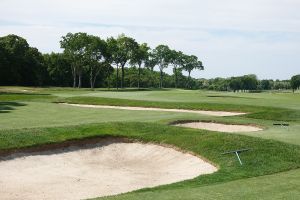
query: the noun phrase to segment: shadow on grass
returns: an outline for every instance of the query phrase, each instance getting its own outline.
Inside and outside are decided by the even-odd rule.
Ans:
[[[27,104],[15,102],[0,102],[0,114],[3,113],[8,113],[13,110],[15,110],[16,107],[24,106]]]
[[[0,92],[0,95],[17,95],[32,96],[38,96],[36,95],[43,96],[50,96],[50,94],[43,94],[37,93],[39,94],[35,93],[29,93],[15,92]]]

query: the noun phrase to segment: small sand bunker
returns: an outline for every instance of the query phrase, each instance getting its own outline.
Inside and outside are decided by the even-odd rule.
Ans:
[[[238,132],[250,132],[259,131],[264,130],[258,127],[249,125],[233,125],[217,123],[209,122],[189,122],[191,123],[186,123],[176,124],[176,126],[186,127],[198,129],[203,129],[212,131],[225,132],[231,132],[229,133]]]
[[[194,178],[202,174],[207,174],[215,172],[217,168],[197,157],[190,154],[180,152],[173,149],[151,144],[147,144],[120,142],[102,142],[83,148],[73,147],[69,147],[63,150],[58,150],[36,153],[15,154],[0,160],[0,191],[1,199],[43,200],[52,199],[62,199],[67,200],[82,199],[113,195],[147,187],[152,187],[164,184],[168,184]]]
[[[67,105],[79,107],[89,108],[93,108],[112,109],[130,110],[141,111],[155,111],[174,112],[192,113],[201,114],[215,116],[233,116],[246,114],[247,113],[237,112],[218,111],[210,111],[196,110],[178,109],[169,109],[159,108],[141,107],[135,107],[115,106],[99,105],[95,105],[77,104],[71,104],[63,103],[61,104]]]

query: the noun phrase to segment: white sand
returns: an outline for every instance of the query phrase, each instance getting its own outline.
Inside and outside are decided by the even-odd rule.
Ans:
[[[229,133],[236,132],[251,132],[264,130],[261,128],[249,125],[233,125],[217,123],[207,122],[191,122],[189,123],[184,123],[178,124],[175,126],[187,127],[191,128],[208,130],[222,132],[231,132]]]
[[[171,109],[157,108],[139,107],[134,107],[116,106],[99,105],[95,105],[77,104],[71,104],[63,103],[61,104],[67,105],[79,107],[89,108],[93,108],[112,109],[133,110],[138,111],[156,111],[175,112],[192,113],[201,114],[215,116],[233,116],[246,114],[247,113],[236,112],[218,111],[211,111],[195,110],[177,109]]]
[[[173,149],[151,144],[129,143],[120,142],[108,143],[103,142],[96,145],[81,150],[76,147],[62,151],[44,152],[40,154],[23,154],[21,157],[14,154],[12,158],[5,161],[0,161],[0,199],[44,200],[53,199],[61,199],[68,200],[92,198],[123,193],[142,188],[167,184],[194,178],[202,174],[207,174],[215,172],[217,168],[195,156],[177,151]]]

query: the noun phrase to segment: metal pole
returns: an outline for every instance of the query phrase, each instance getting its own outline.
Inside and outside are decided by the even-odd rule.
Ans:
[[[236,155],[240,163],[240,165],[244,165],[243,164],[239,156],[238,152],[235,152]]]

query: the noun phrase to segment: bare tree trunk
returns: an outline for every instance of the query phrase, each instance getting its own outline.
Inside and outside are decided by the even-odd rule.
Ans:
[[[73,82],[73,88],[77,87],[76,86],[76,68],[73,64],[72,68]]]
[[[122,64],[121,68],[122,70],[121,83],[121,88],[123,89],[125,84],[124,83],[124,74],[125,76],[124,68],[125,64]]]
[[[92,90],[94,87],[93,74],[93,70],[91,67],[90,72],[90,86]]]
[[[81,70],[78,75],[78,88],[81,88],[82,84],[82,75]]]
[[[177,69],[178,68],[174,67],[174,71],[175,81],[175,88],[177,88]]]
[[[140,72],[141,68],[141,64],[139,64],[138,75],[138,89],[140,89],[140,78],[141,70]]]
[[[74,72],[73,77],[73,88],[77,87],[76,86],[77,81],[75,80],[77,80],[76,77],[76,72]]]
[[[160,70],[160,88],[164,87],[163,86],[163,72],[164,71]]]
[[[188,75],[187,88],[190,89],[190,77],[191,79],[190,74],[191,72],[189,70]]]
[[[116,85],[117,90],[118,90],[118,86],[119,74],[119,68],[117,63],[117,72]]]

